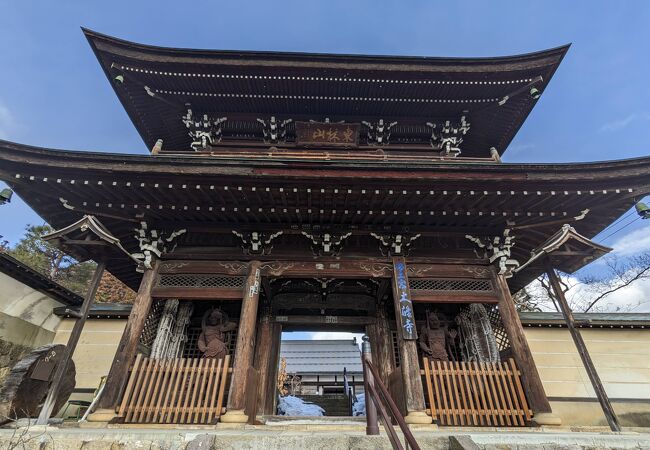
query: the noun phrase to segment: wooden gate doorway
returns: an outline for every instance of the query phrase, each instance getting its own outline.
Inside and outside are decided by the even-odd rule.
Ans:
[[[369,279],[331,278],[303,278],[263,279],[265,301],[260,307],[255,369],[259,371],[259,380],[257,413],[264,415],[278,415],[278,397],[283,394],[292,394],[313,400],[312,396],[327,396],[346,395],[343,369],[349,374],[347,383],[352,395],[363,390],[360,350],[361,337],[367,333],[367,327],[375,324],[377,304],[376,294],[378,283]],[[327,360],[327,355],[332,353],[331,345],[345,346],[350,364],[337,364]],[[284,380],[279,380],[280,373],[284,374]],[[346,333],[340,336],[331,333]],[[329,343],[330,338],[338,338]]]

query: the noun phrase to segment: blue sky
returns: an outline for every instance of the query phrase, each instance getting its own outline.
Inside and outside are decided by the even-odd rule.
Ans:
[[[41,2],[0,0],[0,138],[24,143],[58,148],[128,153],[147,153],[146,149],[113,92],[81,32],[81,26],[137,42],[178,47],[439,56],[489,56],[525,53],[572,43],[570,51],[536,107],[506,153],[506,162],[553,162],[607,160],[649,155],[650,107],[648,101],[648,76],[650,69],[650,2],[644,1],[547,1],[543,2],[503,1],[343,1],[207,2],[120,1],[100,2],[76,1]],[[27,224],[41,221],[18,197],[0,210],[0,235],[14,243]],[[614,245],[629,231],[645,238],[650,227],[639,220],[605,242]]]

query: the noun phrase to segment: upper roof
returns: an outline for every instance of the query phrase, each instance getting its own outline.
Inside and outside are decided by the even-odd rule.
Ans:
[[[4,253],[0,252],[0,272],[4,273],[14,279],[48,296],[64,305],[71,306],[78,306],[82,304],[83,300],[81,296],[71,291],[55,282],[16,259]]]
[[[344,368],[349,372],[362,373],[359,344],[354,340],[281,340],[280,357],[286,359],[286,372],[291,373],[298,373],[302,374],[313,373],[342,373]]]
[[[262,125],[256,119],[268,120],[272,115],[281,119],[354,122],[383,120],[398,123],[392,130],[392,142],[408,144],[420,142],[426,151],[431,131],[426,122],[456,121],[465,115],[472,126],[463,141],[463,156],[489,156],[491,146],[502,154],[537,101],[528,93],[532,86],[542,93],[566,53],[568,46],[523,55],[491,58],[437,58],[245,51],[225,51],[166,48],[133,43],[84,29],[85,34],[105,73],[128,114],[149,149],[161,138],[166,148],[175,151],[191,151],[188,131],[181,119],[190,104],[195,114],[229,118],[223,125],[224,144],[229,140],[256,142],[262,140]]]

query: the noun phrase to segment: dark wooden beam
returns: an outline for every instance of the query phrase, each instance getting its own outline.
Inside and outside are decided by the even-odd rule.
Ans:
[[[71,360],[84,327],[86,320],[105,269],[105,261],[100,261],[97,265],[83,303],[80,309],[80,316],[76,321],[67,343],[63,356],[56,367],[48,393],[42,407],[36,425],[47,425],[58,397],[60,387],[70,360]]]
[[[576,327],[572,311],[567,301],[554,268],[550,260],[547,255],[545,262],[545,269],[567,326],[590,380],[606,419],[612,431],[621,432],[621,427],[618,418],[612,406],[583,339],[580,332]]]

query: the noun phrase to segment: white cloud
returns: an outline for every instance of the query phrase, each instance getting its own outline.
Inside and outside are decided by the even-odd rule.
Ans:
[[[601,132],[614,132],[619,131],[625,128],[634,122],[639,120],[643,121],[650,120],[650,113],[640,113],[642,114],[633,113],[623,118],[611,121],[604,124],[600,129]]]
[[[630,256],[642,252],[650,250],[650,224],[626,234],[614,242],[611,246],[614,250],[615,256]]]

